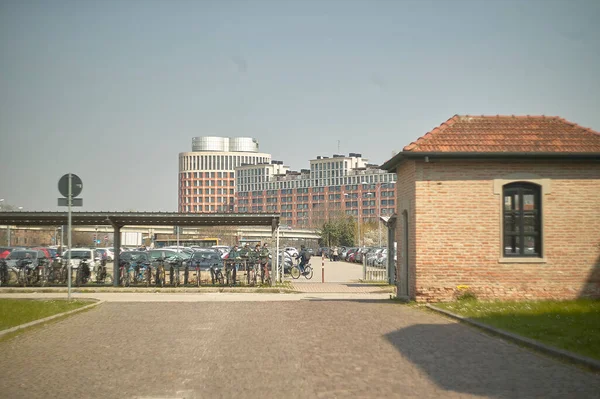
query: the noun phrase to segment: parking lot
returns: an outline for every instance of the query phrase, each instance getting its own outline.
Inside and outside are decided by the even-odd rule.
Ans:
[[[0,366],[3,371],[0,387],[1,396],[8,398],[84,397],[89,398],[107,398],[320,397],[373,397],[494,397],[587,398],[596,396],[600,389],[600,377],[518,347],[441,317],[390,301],[374,300],[328,300],[322,297],[314,300],[257,302],[134,302],[107,302],[94,309],[25,333],[0,344]]]

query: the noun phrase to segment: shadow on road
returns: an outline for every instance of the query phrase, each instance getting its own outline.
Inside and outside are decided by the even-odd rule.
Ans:
[[[562,390],[569,397],[585,397],[591,393],[591,385],[598,386],[600,379],[591,374],[575,372],[577,378],[565,376],[565,371],[571,367],[545,358],[511,344],[484,335],[459,324],[417,324],[385,335],[386,339],[405,357],[427,374],[436,384],[444,389],[467,394],[498,398],[533,397],[557,397]],[[495,341],[490,344],[490,338]]]

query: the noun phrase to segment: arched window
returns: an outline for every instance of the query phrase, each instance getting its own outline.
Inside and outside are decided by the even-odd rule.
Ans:
[[[523,182],[518,182],[505,185],[503,188],[503,233],[504,257],[542,257],[542,250],[541,211],[541,193],[540,186],[536,184]]]

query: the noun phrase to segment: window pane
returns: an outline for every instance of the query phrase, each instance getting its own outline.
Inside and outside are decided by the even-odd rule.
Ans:
[[[526,211],[534,210],[535,208],[535,198],[534,194],[524,194],[523,197],[523,209]]]
[[[513,235],[514,236],[505,236],[504,240],[505,244],[505,246],[504,251],[505,255],[515,255],[519,254],[518,239],[518,237]]]
[[[534,233],[538,232],[537,229],[537,212],[533,211],[529,212],[524,212],[523,221],[523,229],[524,233]]]
[[[525,236],[524,239],[525,243],[524,248],[524,255],[531,255],[538,254],[538,252],[536,249],[536,237],[534,236]]]

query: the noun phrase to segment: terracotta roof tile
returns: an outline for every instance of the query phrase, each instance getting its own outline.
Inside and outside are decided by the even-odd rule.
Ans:
[[[453,153],[457,152],[480,153],[500,153],[504,152],[521,153],[600,153],[600,133],[555,116],[484,116],[456,115],[404,148],[406,152],[436,152]]]

